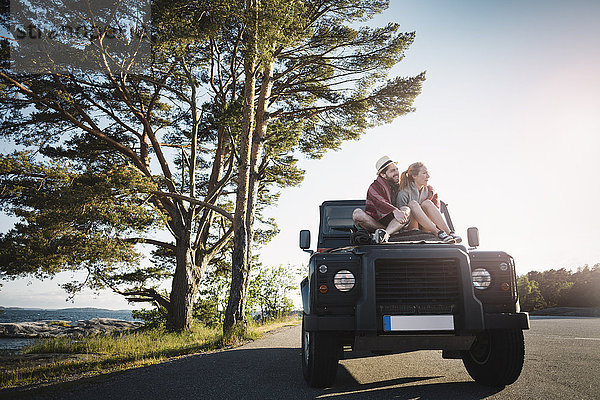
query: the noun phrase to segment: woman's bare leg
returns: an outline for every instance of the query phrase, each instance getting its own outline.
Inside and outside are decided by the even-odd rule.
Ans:
[[[423,210],[429,218],[437,227],[443,231],[448,234],[450,233],[450,229],[447,224],[439,209],[429,200],[425,200],[421,205]]]
[[[420,224],[425,230],[434,234],[437,234],[439,230],[437,227],[427,215],[419,204],[415,200],[411,200],[408,205],[411,210],[411,215],[412,217],[411,224],[416,221],[416,223]]]
[[[407,227],[407,230],[418,230],[419,228],[419,224],[417,220],[413,217],[414,218],[411,218]]]

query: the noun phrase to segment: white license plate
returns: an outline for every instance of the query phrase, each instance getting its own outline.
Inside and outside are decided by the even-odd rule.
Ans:
[[[454,330],[454,320],[453,315],[422,315],[414,316],[383,316],[384,326],[384,331],[450,331]]]

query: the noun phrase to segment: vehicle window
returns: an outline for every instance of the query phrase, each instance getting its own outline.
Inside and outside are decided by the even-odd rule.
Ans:
[[[325,207],[322,230],[325,235],[338,233],[349,232],[353,225],[352,215],[353,211],[356,207],[355,205],[343,206],[331,206]]]

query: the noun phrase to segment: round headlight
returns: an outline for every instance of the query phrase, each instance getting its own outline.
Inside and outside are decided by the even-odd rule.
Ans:
[[[355,278],[351,271],[347,270],[339,270],[334,276],[334,285],[339,291],[346,292],[351,290],[355,285]]]
[[[489,287],[491,283],[491,274],[486,269],[482,268],[478,268],[472,271],[472,277],[473,285],[476,289],[483,290]]]

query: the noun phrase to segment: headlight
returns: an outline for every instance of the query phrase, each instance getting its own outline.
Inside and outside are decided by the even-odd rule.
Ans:
[[[355,285],[355,278],[353,274],[348,270],[339,270],[334,276],[334,285],[339,291],[344,292],[350,291]]]
[[[478,268],[472,271],[472,277],[473,285],[476,289],[483,290],[489,287],[491,283],[491,274],[486,269],[482,268]]]

